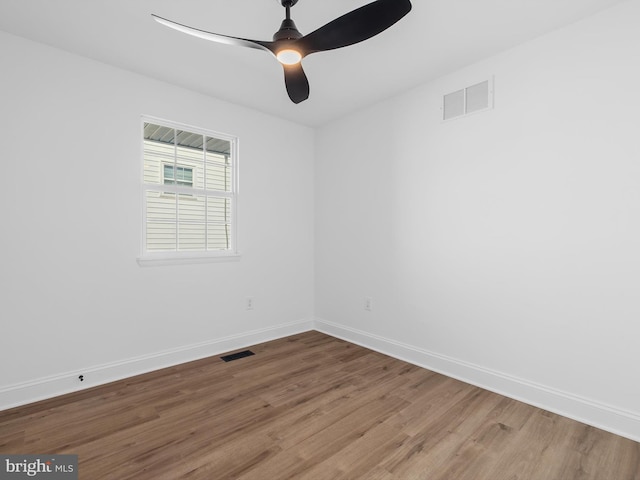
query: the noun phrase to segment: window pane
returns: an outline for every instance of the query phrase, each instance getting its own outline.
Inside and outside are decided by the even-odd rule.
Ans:
[[[220,163],[210,162],[208,160],[206,167],[207,171],[206,182],[206,190],[215,190],[227,192],[232,192],[232,171],[231,166]]]
[[[187,168],[179,166],[177,168],[176,177],[178,181],[181,181],[185,183],[192,183],[193,175],[193,171],[191,168]]]
[[[206,189],[211,190],[216,190],[228,192],[232,191],[231,148],[231,144],[228,140],[223,140],[211,137],[206,137],[206,160],[207,166]]]
[[[210,223],[226,224],[231,222],[231,199],[222,197],[207,197],[207,221]]]
[[[176,202],[175,195],[152,191],[146,191],[146,213],[147,219],[152,219],[156,221],[169,222],[175,222],[176,216]]]
[[[211,155],[219,155],[223,157],[230,157],[231,151],[231,142],[227,140],[224,140],[213,137],[206,137],[206,148],[207,158]]]
[[[164,184],[175,184],[174,168],[173,165],[169,165],[165,164],[164,163],[163,168]]]
[[[200,251],[205,250],[206,246],[205,241],[206,235],[205,228],[205,224],[192,224],[180,223],[178,229],[179,233],[178,238],[179,247],[178,248],[179,251]]]
[[[151,191],[146,191],[146,216],[147,220],[146,227],[146,246],[148,251],[176,251],[176,202],[175,195],[166,195],[159,192]]]
[[[204,189],[204,152],[203,147],[204,143],[204,139],[203,135],[181,130],[177,130],[177,156],[176,160],[177,164],[176,179],[179,185],[188,186],[201,189]]]
[[[163,180],[162,164],[173,164],[175,160],[175,150],[174,143],[175,133],[174,129],[149,123],[144,123],[144,182],[150,184],[161,184]]]
[[[224,197],[207,197],[207,218],[208,222],[207,229],[207,248],[210,250],[225,250],[231,248],[231,199]]]
[[[176,251],[176,225],[151,221],[147,221],[146,228],[147,235],[146,239],[147,243],[147,249],[149,252]]]
[[[204,196],[196,196],[180,194],[178,198],[178,250],[204,250],[206,247],[206,233],[205,228],[206,220],[205,215],[206,209],[205,207],[206,201]]]
[[[228,250],[231,245],[231,227],[228,223],[227,225],[207,224],[207,250]]]

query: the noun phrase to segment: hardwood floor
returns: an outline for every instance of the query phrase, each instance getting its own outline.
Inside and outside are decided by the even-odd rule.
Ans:
[[[458,480],[640,480],[640,444],[316,332],[310,332],[250,347],[256,355],[227,363],[212,357],[0,413],[0,453],[78,454],[80,479],[154,480],[199,479],[213,480],[354,479],[380,480],[397,479]]]

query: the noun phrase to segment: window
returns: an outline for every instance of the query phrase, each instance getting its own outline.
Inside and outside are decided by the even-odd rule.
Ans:
[[[237,141],[234,137],[154,119],[143,119],[143,172],[142,193],[143,211],[142,254],[139,260],[140,264],[193,262],[237,257],[236,244],[237,167],[236,148]]]
[[[176,167],[172,164],[163,164],[163,174],[164,184],[177,184],[190,187],[193,187],[193,168],[177,165]]]

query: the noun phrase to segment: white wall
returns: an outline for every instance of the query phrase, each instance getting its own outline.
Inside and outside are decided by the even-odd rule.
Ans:
[[[640,1],[634,0],[352,115],[319,130],[316,142],[316,317],[320,329],[640,440],[640,385],[638,381],[640,318],[640,125],[640,67],[638,61]],[[444,123],[439,120],[441,95],[486,79],[495,74],[495,110]],[[362,305],[366,296],[372,297],[373,310],[367,313]]]
[[[640,73],[637,64],[639,0],[630,2],[338,121],[318,132],[5,34],[0,33],[0,130],[3,134],[0,247],[4,255],[0,276],[0,408],[310,328],[315,307],[316,328],[640,440],[640,385],[637,381],[640,262],[640,147],[637,140]],[[241,157],[240,222],[241,262],[145,268],[136,265],[140,242],[140,114],[151,115],[239,136]],[[496,75],[496,107],[493,111],[446,123],[439,122],[441,95],[489,76]],[[255,297],[255,311],[244,310],[244,296]],[[364,296],[373,298],[373,311],[363,310]],[[76,378],[80,372],[88,375],[82,386]]]
[[[0,408],[80,387],[76,374],[86,373],[84,386],[311,328],[313,300],[313,179],[314,131],[306,128],[0,32],[0,129],[2,133],[0,206],[2,266],[1,271]],[[151,115],[240,137],[239,248],[243,255],[239,262],[142,268],[135,263],[140,249],[141,114]],[[245,311],[244,297],[254,296],[255,310]]]

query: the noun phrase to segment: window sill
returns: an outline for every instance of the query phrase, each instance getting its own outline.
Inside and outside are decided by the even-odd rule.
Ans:
[[[165,254],[154,254],[137,257],[137,262],[139,266],[144,267],[178,265],[213,263],[232,262],[239,261],[241,257],[240,253],[227,254],[217,255],[197,252],[199,253]]]

